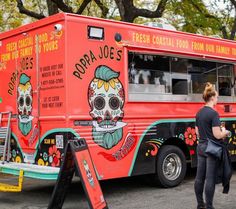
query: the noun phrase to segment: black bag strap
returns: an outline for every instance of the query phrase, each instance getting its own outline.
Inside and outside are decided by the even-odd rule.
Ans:
[[[206,133],[204,126],[202,126],[203,129],[208,141],[210,141],[220,146],[224,145],[221,143],[223,141],[217,141],[210,138],[208,136]]]
[[[200,124],[203,130],[206,137],[207,141],[212,141],[212,142],[220,145],[220,143],[215,140],[209,138],[203,125],[202,127],[202,124]]]

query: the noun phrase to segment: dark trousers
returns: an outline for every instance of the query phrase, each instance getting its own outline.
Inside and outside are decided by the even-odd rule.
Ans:
[[[217,159],[211,156],[208,156],[204,154],[199,154],[198,152],[198,164],[196,177],[195,182],[195,186],[194,184],[196,199],[197,197],[198,208],[200,208],[205,205],[205,209],[213,209],[213,199],[215,190],[217,167]],[[206,204],[204,204],[203,194],[204,188],[204,184],[205,186],[205,198]]]

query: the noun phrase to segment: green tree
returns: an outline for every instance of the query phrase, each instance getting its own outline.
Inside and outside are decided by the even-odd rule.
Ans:
[[[33,17],[37,19],[41,19],[46,17],[57,13],[60,11],[69,13],[80,14],[89,15],[93,16],[106,17],[106,16],[108,12],[107,4],[111,1],[109,0],[77,0],[79,1],[68,0],[62,1],[64,0],[36,0],[28,1],[16,0],[18,9],[20,13]],[[29,8],[28,4],[34,4],[32,5],[34,6]],[[100,11],[96,11],[99,7]]]
[[[0,31],[8,30],[23,24],[34,21],[37,19],[41,19],[59,12],[63,12],[93,16],[124,21],[128,22],[143,23],[148,21],[163,22],[169,23],[174,26],[179,30],[194,33],[198,33],[206,35],[218,35],[224,38],[231,39],[235,39],[236,27],[236,0],[45,0],[17,0],[13,1],[7,0],[0,0]]]
[[[172,4],[170,4],[170,8],[168,8],[169,14],[172,18],[171,23],[180,30],[193,33],[198,33],[206,35],[217,35],[222,37],[226,39],[234,39],[236,30],[236,18],[235,14],[236,8],[236,0],[213,0],[209,1],[205,0],[183,0],[181,1],[172,1]]]
[[[105,18],[109,17],[109,14],[114,14],[116,9],[118,8],[120,20],[128,22],[132,22],[139,16],[150,18],[157,18],[162,16],[164,11],[167,4],[170,0],[158,0],[150,1],[148,2],[153,3],[158,6],[154,11],[141,7],[139,8],[135,5],[143,5],[143,2],[140,0],[114,0],[116,4],[111,0],[83,0],[75,1],[71,0],[71,1],[67,0],[63,1],[64,0],[47,0],[46,2],[41,0],[25,1],[20,0],[16,0],[18,9],[20,13],[33,17],[37,19],[41,19],[45,17],[59,12],[60,11],[71,13],[88,15],[101,17]],[[28,3],[33,4],[33,8],[28,6]]]
[[[25,18],[24,15],[20,14],[17,9],[16,6],[16,2],[9,0],[0,0],[0,32],[3,31],[9,30],[9,29],[17,27],[23,24],[24,18]]]

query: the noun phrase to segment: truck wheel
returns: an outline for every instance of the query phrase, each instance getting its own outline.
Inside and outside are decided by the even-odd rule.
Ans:
[[[176,186],[181,183],[185,176],[186,172],[186,158],[182,150],[176,146],[170,145],[164,145],[159,151],[157,158],[157,168],[155,178],[155,182],[159,185],[163,186],[164,187],[172,187]]]

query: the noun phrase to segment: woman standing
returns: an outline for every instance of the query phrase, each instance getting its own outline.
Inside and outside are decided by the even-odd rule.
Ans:
[[[213,140],[221,140],[227,136],[230,132],[224,129],[221,129],[221,123],[219,118],[219,114],[213,109],[217,102],[218,98],[218,94],[211,83],[207,83],[205,89],[203,93],[203,98],[205,102],[205,106],[199,110],[196,116],[196,131],[199,141],[197,150],[198,161],[197,172],[195,182],[195,193],[197,200],[197,205],[198,203],[197,209],[214,209],[213,204],[213,200],[215,189],[217,170],[217,160],[214,156],[208,155],[205,152],[207,145],[207,139],[209,138]],[[203,196],[204,184],[205,186],[205,199],[206,203],[204,203]]]

